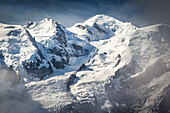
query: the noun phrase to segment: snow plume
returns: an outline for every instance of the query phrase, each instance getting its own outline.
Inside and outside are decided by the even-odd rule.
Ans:
[[[5,69],[3,65],[0,65],[0,109],[1,113],[32,113],[36,112],[37,113],[48,113],[48,111],[44,110],[38,102],[32,100],[25,87],[21,84],[19,84],[19,80],[16,76],[16,75],[13,71]]]

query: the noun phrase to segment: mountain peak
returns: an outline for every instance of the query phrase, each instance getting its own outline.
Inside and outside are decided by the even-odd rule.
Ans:
[[[98,14],[100,15],[96,15],[90,18],[86,21],[83,23],[79,23],[74,25],[73,27],[67,29],[70,31],[80,35],[87,36],[83,39],[87,40],[87,39],[92,41],[97,40],[106,39],[110,37],[115,36],[115,34],[118,30],[119,31],[124,29],[121,27],[125,26],[123,27],[127,26],[126,28],[132,27],[132,25],[128,23],[129,24],[125,23],[124,23],[118,20],[113,17],[111,17],[106,15]],[[87,37],[89,38],[86,38]]]
[[[45,17],[42,21],[56,21],[54,20],[53,19],[49,17]]]
[[[44,21],[47,25],[47,23],[51,24],[58,23],[56,21],[49,17],[47,17],[45,18],[38,23],[44,23]]]
[[[111,23],[124,23],[118,20],[113,17],[107,16],[108,15],[98,14],[100,15],[96,15],[90,18],[84,22],[85,24],[92,25],[95,23],[100,24],[109,23],[113,22]]]

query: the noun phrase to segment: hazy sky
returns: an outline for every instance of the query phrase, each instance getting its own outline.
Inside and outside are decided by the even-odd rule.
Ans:
[[[138,26],[143,26],[155,24],[160,23],[165,23],[170,24],[170,0],[0,0],[0,22],[11,24],[20,24],[24,25],[25,24],[29,21],[38,21],[43,19],[46,17],[50,17],[60,23],[67,27],[74,25],[75,23],[82,22],[91,17],[97,14],[103,14],[107,15],[112,16],[122,21],[129,21]]]

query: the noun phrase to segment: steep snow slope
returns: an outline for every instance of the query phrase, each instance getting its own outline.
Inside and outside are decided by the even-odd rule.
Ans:
[[[17,25],[12,25],[0,24],[0,39],[1,63],[2,63],[11,69],[15,71],[19,78],[20,77],[30,79],[30,76],[28,76],[30,68],[31,68],[32,72],[30,73],[32,73],[36,72],[32,69],[37,69],[35,70],[40,73],[37,74],[43,74],[39,72],[42,72],[46,74],[51,74],[49,69],[48,66],[44,65],[47,63],[44,59],[41,52],[38,48],[34,38],[30,35],[30,33],[21,26]],[[28,70],[28,74],[27,72]],[[41,66],[42,65],[44,66]]]
[[[52,65],[53,70],[60,68],[64,68],[69,62],[69,54],[66,49],[67,45],[67,42],[65,32],[63,30],[64,28],[56,22],[53,20],[49,18],[45,18],[45,19],[39,22],[32,22],[28,23],[26,27],[31,34],[35,37],[35,39],[38,43],[39,48],[42,50],[44,50],[43,54],[44,56],[53,66]]]

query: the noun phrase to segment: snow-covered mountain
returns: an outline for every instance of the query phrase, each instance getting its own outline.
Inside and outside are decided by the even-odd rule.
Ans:
[[[115,36],[115,35],[117,31],[122,29],[122,27],[125,27],[127,23],[120,22],[120,21],[112,17],[100,15],[97,15],[89,19],[83,23],[78,23],[76,24],[72,27],[68,28],[68,30],[76,34],[80,35],[82,39],[89,41],[99,41],[97,40],[107,39],[111,37]]]
[[[26,26],[0,24],[0,63],[11,71],[15,72],[15,77],[17,76],[21,81],[25,81],[24,84],[32,99],[42,104],[43,109],[48,110],[48,112],[67,113],[104,113],[141,112],[155,112],[164,113],[169,112],[170,104],[169,96],[170,76],[170,26],[168,25],[162,24],[139,28],[127,22],[122,22],[112,17],[104,15],[96,15],[83,23],[79,23],[70,28],[66,28],[48,17],[39,22],[29,22]]]
[[[91,51],[95,51],[95,48],[88,43],[82,40],[77,37],[72,33],[67,31],[64,27],[53,20],[49,18],[45,18],[45,19],[39,22],[29,22],[26,26],[12,25],[1,24],[1,29],[0,33],[1,37],[1,62],[3,63],[16,72],[18,76],[20,76],[22,79],[25,75],[24,79],[28,79],[29,81],[32,79],[43,79],[46,75],[50,75],[55,71],[58,69],[62,69],[66,66],[70,65],[75,62],[73,60],[74,60],[80,57],[91,56],[90,50]],[[77,68],[83,64],[79,63]],[[71,62],[70,59],[73,59]]]

